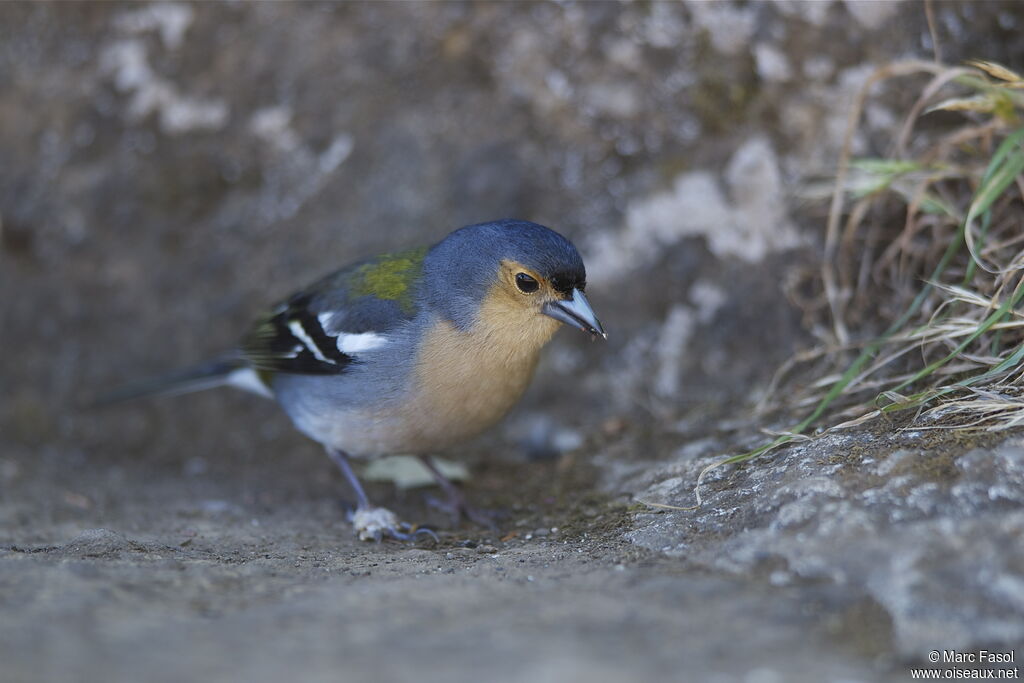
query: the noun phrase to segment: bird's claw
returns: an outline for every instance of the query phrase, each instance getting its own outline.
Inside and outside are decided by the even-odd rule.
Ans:
[[[362,507],[355,510],[349,514],[349,519],[360,540],[382,542],[384,538],[391,538],[402,541],[415,541],[421,536],[431,537],[435,543],[439,541],[438,537],[431,529],[401,521],[395,514],[386,508],[378,507]]]
[[[451,495],[446,499],[441,499],[431,496],[426,496],[425,500],[428,505],[449,514],[454,526],[458,526],[461,521],[465,519],[479,526],[494,531],[498,530],[497,518],[501,516],[498,511],[477,508],[468,504],[460,494]]]
[[[378,535],[374,537],[378,543],[382,541],[385,535],[391,538],[402,541],[415,541],[422,537],[429,537],[435,543],[439,543],[440,539],[434,531],[429,528],[402,522],[399,529],[391,528],[384,530],[384,534]]]

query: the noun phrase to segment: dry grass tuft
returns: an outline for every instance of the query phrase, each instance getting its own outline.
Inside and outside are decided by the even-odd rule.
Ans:
[[[755,450],[721,459],[702,470],[697,482],[697,507],[701,504],[699,486],[706,472],[717,466],[749,460],[797,439],[859,425],[889,412],[914,411],[914,428],[1002,430],[1024,424],[1024,314],[1020,309],[1024,284],[1024,78],[1001,65],[979,60],[954,68],[932,62],[910,61],[887,65],[868,78],[851,113],[839,163],[833,182],[822,269],[813,277],[822,296],[794,298],[820,339],[817,347],[799,353],[778,371],[761,406],[762,411],[806,411],[805,419]],[[887,158],[852,159],[850,150],[870,89],[878,82],[925,73],[932,77],[905,118]],[[916,133],[919,121],[938,112],[954,112],[961,120],[940,133]],[[795,281],[790,290],[805,291],[809,282]],[[809,375],[820,377],[800,387],[798,378]]]

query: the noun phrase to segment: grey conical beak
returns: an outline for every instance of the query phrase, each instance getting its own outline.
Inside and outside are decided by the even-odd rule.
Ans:
[[[589,333],[595,337],[600,336],[606,339],[607,336],[583,292],[578,289],[572,289],[572,298],[565,300],[557,300],[546,303],[542,310],[545,315]]]

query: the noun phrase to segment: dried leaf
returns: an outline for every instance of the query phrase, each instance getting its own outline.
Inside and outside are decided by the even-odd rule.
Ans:
[[[433,475],[418,459],[410,456],[387,456],[372,460],[363,470],[363,479],[367,481],[383,481],[390,482],[401,489],[406,489],[432,485],[434,481]],[[435,464],[448,479],[455,481],[467,481],[470,473],[464,464],[438,458],[434,458]]]
[[[1021,76],[1009,69],[993,62],[982,60],[970,60],[968,64],[975,67],[1000,80],[1011,82],[1020,82],[1024,80]]]
[[[883,398],[891,402],[889,406],[899,406],[904,407],[912,404],[912,399],[895,391],[884,391],[879,394],[879,398]]]
[[[945,100],[929,108],[925,113],[930,113],[936,111],[974,111],[987,113],[991,113],[996,107],[996,103],[993,97],[987,94],[983,94],[970,97],[962,98],[953,98]]]

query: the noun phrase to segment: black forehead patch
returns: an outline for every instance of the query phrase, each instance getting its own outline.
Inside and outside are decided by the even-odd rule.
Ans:
[[[585,275],[577,272],[563,271],[555,274],[549,277],[549,281],[553,289],[559,293],[569,295],[574,289],[585,290]]]

